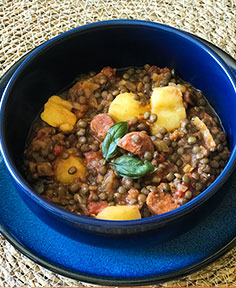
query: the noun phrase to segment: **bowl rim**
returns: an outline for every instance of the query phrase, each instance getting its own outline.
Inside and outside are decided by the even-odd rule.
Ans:
[[[131,220],[125,220],[119,221],[98,219],[76,214],[59,207],[45,199],[32,188],[22,176],[13,162],[8,152],[3,134],[3,128],[4,124],[3,118],[7,100],[13,86],[23,69],[28,65],[45,50],[53,46],[58,42],[67,38],[75,34],[98,29],[106,29],[111,27],[126,26],[138,26],[152,28],[174,34],[191,42],[202,49],[214,59],[227,76],[236,93],[236,79],[233,73],[228,66],[220,56],[205,44],[190,34],[175,28],[167,25],[149,21],[128,19],[119,19],[115,20],[109,20],[92,23],[80,26],[67,31],[45,42],[33,51],[30,54],[20,65],[16,70],[9,81],[3,93],[0,105],[1,116],[0,121],[0,150],[6,166],[10,174],[16,183],[24,192],[32,200],[51,213],[60,217],[70,222],[78,223],[91,226],[103,226],[107,228],[120,228],[132,226],[147,225],[158,222],[159,225],[163,225],[169,222],[177,219],[196,208],[206,201],[215,194],[226,181],[233,171],[236,164],[236,144],[233,148],[229,160],[221,173],[207,189],[186,204],[166,213],[146,218]]]

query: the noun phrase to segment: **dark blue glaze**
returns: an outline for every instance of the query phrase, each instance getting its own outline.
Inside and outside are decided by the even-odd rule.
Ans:
[[[1,127],[0,131],[1,149],[5,163],[22,198],[33,211],[48,224],[71,237],[78,238],[78,228],[100,233],[117,234],[130,234],[156,229],[162,229],[165,225],[188,221],[188,217],[218,190],[232,172],[235,165],[236,122],[234,118],[236,111],[236,81],[230,69],[218,55],[201,42],[188,34],[167,26],[143,21],[129,20],[113,20],[87,25],[69,31],[47,42],[33,52],[19,67],[11,79],[5,91],[1,105]],[[69,84],[77,74],[93,69],[98,70],[107,65],[115,67],[139,66],[149,63],[174,68],[181,77],[203,91],[219,115],[230,140],[231,158],[224,170],[214,183],[199,196],[185,205],[166,214],[140,220],[126,221],[107,221],[94,219],[76,215],[59,208],[45,200],[32,190],[24,180],[19,170],[20,160],[31,124],[47,99],[50,96]]]
[[[161,281],[166,281],[184,274],[193,272],[209,262],[222,254],[227,246],[227,250],[233,245],[236,234],[236,219],[235,215],[236,207],[236,171],[219,192],[214,195],[191,221],[199,220],[197,225],[188,225],[189,230],[171,240],[160,243],[159,233],[155,232],[143,237],[138,236],[126,239],[106,237],[102,238],[98,236],[78,233],[78,242],[57,232],[42,221],[33,213],[22,200],[12,183],[0,156],[0,231],[26,255],[38,263],[56,272],[69,277],[96,284],[120,286],[156,284]],[[181,233],[184,231],[183,226],[177,226]]]

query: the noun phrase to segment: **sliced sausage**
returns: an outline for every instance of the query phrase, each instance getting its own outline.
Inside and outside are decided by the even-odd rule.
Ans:
[[[108,132],[109,128],[115,124],[115,121],[109,115],[104,113],[105,114],[99,114],[95,116],[92,120],[90,124],[90,127],[92,131],[99,139],[103,140]]]
[[[161,185],[163,185],[163,183],[161,183],[158,187],[158,192],[154,193],[155,192],[150,192],[147,197],[146,202],[147,205],[149,210],[153,215],[157,215],[165,213],[175,209],[179,207],[179,205],[175,203],[174,199],[173,198],[170,194],[165,193],[161,191]]]
[[[149,136],[142,132],[132,132],[127,134],[118,142],[118,146],[136,155],[142,155],[147,151],[148,151],[152,153],[154,152],[154,147],[151,140]]]

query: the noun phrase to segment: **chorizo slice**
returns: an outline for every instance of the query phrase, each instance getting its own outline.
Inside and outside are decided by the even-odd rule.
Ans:
[[[93,133],[100,139],[103,140],[108,132],[109,128],[115,124],[115,121],[109,115],[104,113],[105,114],[99,114],[95,116],[92,120],[90,124],[90,128]]]
[[[161,183],[158,187],[158,192],[150,192],[147,197],[146,202],[147,205],[149,210],[153,215],[157,215],[165,213],[175,209],[179,207],[179,205],[175,203],[175,202],[172,196],[169,194],[162,192],[160,188],[159,187],[164,183]]]
[[[131,132],[127,134],[118,142],[118,146],[136,155],[142,155],[147,151],[151,152],[152,154],[154,151],[154,147],[151,140],[149,136],[142,132]]]

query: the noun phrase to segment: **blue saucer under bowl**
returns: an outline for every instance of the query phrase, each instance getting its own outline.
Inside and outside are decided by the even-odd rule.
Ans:
[[[30,210],[22,200],[12,183],[1,156],[0,157],[0,231],[12,245],[35,262],[53,271],[68,277],[95,284],[120,286],[157,284],[163,281],[167,281],[193,272],[203,267],[221,256],[236,244],[236,170],[231,176],[225,185],[190,219],[190,223],[179,224],[175,229],[175,237],[170,237],[154,232],[144,236],[134,236],[126,239],[110,237],[102,237],[80,232],[77,241],[63,235],[49,227]],[[24,61],[24,57],[13,65],[0,80],[0,91],[1,95],[15,69]],[[236,76],[236,61],[219,49],[211,44],[203,41],[221,55],[227,64],[232,67]]]

